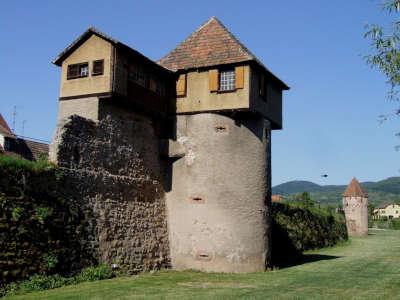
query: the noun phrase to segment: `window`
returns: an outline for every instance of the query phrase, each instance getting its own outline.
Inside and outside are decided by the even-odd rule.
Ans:
[[[165,86],[163,82],[159,81],[157,81],[156,88],[156,93],[160,96],[165,96],[166,94]]]
[[[88,75],[88,64],[82,64],[81,66],[80,64],[79,71],[80,77],[87,77]]]
[[[102,75],[104,71],[104,60],[96,60],[92,62],[94,63],[93,64],[92,75]]]
[[[88,69],[88,62],[84,63],[68,65],[67,74],[67,79],[72,79],[84,77],[87,77],[89,72]]]
[[[134,81],[138,84],[142,86],[147,88],[149,86],[148,82],[149,82],[147,74],[140,68],[135,66],[130,68],[129,74],[128,76],[130,80]]]
[[[229,91],[234,90],[236,86],[235,81],[235,70],[224,70],[226,71],[221,71],[220,74],[219,90],[222,91]]]

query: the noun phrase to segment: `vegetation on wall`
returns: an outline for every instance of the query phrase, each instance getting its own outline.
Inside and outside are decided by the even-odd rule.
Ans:
[[[307,250],[332,246],[348,238],[344,215],[335,213],[332,209],[315,207],[309,195],[303,194],[304,201],[300,200],[295,203],[272,203],[272,260],[275,265],[284,265],[289,263],[293,260],[300,258],[303,251]]]
[[[79,267],[75,264],[80,261],[82,255],[79,244],[80,212],[79,207],[74,202],[64,198],[61,193],[63,185],[63,174],[44,159],[34,162],[0,155],[0,285],[26,278],[33,274],[66,274]]]

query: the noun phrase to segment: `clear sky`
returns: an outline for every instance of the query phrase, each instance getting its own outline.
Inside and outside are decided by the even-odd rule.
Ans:
[[[51,139],[56,123],[60,69],[49,62],[89,26],[93,26],[138,50],[155,60],[170,51],[200,25],[215,15],[273,72],[292,88],[284,96],[284,130],[273,132],[272,162],[273,184],[299,179],[326,184],[346,184],[354,175],[363,181],[378,180],[391,176],[400,176],[400,153],[393,148],[400,142],[394,135],[400,128],[398,118],[380,125],[377,118],[380,114],[392,112],[397,105],[385,99],[387,88],[384,77],[364,64],[362,56],[369,52],[369,43],[363,37],[365,23],[384,23],[389,19],[379,8],[380,0],[321,0],[207,1],[176,1],[172,0],[112,1],[29,1],[0,1],[0,72],[0,111],[11,125],[13,106],[17,105],[16,132],[22,135],[22,122],[26,119],[24,135],[47,140]],[[326,173],[330,176],[325,179],[319,176]]]

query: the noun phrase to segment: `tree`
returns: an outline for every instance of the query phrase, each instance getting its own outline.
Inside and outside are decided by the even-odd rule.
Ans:
[[[400,21],[398,18],[400,11],[400,0],[386,0],[383,5],[383,9],[388,12],[389,16],[392,17],[391,28],[383,28],[382,26],[374,24],[372,25],[367,25],[367,31],[365,34],[365,38],[371,39],[371,46],[373,53],[365,57],[366,61],[370,66],[379,70],[386,76],[390,89],[388,93],[389,99],[399,101],[400,83]],[[400,116],[400,107],[397,107],[393,114],[385,115],[381,116],[382,121],[387,119],[392,115]],[[400,137],[400,132],[396,135]],[[399,151],[400,146],[396,147]]]
[[[311,196],[308,192],[304,192],[295,195],[295,201],[301,205],[307,208],[313,207],[315,206],[315,202],[311,197]]]

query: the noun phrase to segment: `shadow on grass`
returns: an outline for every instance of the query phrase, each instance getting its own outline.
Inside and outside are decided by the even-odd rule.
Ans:
[[[320,254],[304,254],[297,257],[283,261],[280,262],[275,266],[281,269],[282,268],[287,268],[291,267],[319,261],[337,259],[341,257],[341,256],[322,255]]]

